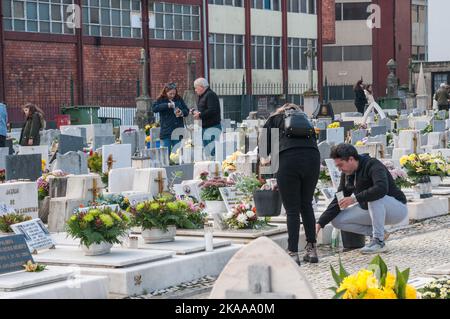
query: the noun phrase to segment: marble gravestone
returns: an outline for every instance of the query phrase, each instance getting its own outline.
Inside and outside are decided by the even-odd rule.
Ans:
[[[13,183],[6,183],[0,184],[0,203],[4,203],[14,208],[16,212],[28,215],[34,218],[38,218],[38,199],[37,186],[36,182],[15,182]]]
[[[82,137],[62,134],[59,137],[58,150],[59,154],[65,154],[72,151],[73,152],[82,151],[84,146],[84,142]]]
[[[10,155],[6,156],[6,180],[13,180],[24,179],[28,180],[35,181],[42,175],[42,165],[41,160],[42,156],[39,154],[29,154],[27,155]]]
[[[46,164],[45,165],[46,168],[50,167],[49,166],[49,159],[48,161],[49,153],[49,145],[41,145],[39,146],[19,146],[19,150],[18,154],[20,155],[35,154],[40,154],[41,156],[41,160],[44,160]]]
[[[48,129],[50,130],[45,130],[40,132],[40,144],[43,145],[52,145],[53,142],[57,139],[59,139],[60,133],[60,131],[55,129]]]
[[[105,173],[114,168],[122,168],[131,167],[131,144],[113,144],[111,145],[104,145],[102,148],[102,172]]]
[[[329,144],[325,141],[318,144],[318,147],[320,154],[321,161],[323,161],[326,159],[330,158],[331,148],[330,144]]]
[[[153,197],[157,196],[168,189],[168,180],[166,170],[162,168],[149,168],[145,169],[136,169],[134,175],[132,191],[130,192],[123,192],[124,197],[129,194],[138,193],[149,193]]]
[[[71,151],[64,154],[57,154],[56,162],[54,167],[55,171],[57,169],[61,170],[66,173],[71,174],[77,175],[88,174],[88,165],[87,167],[88,156],[86,153],[79,151],[77,152]]]
[[[344,128],[342,127],[338,127],[340,128],[327,128],[326,133],[326,140],[329,144],[340,145],[338,144],[344,143],[345,137],[344,132]]]
[[[137,131],[132,131],[128,132],[123,132],[121,135],[121,143],[124,144],[130,144],[131,146],[131,151],[133,155],[140,149],[138,148],[139,142],[139,136]]]
[[[356,142],[361,141],[367,136],[367,130],[363,129],[358,129],[360,130],[355,130],[351,131],[351,144],[356,144]]]
[[[225,267],[215,283],[209,298],[212,299],[313,299],[317,298],[315,293],[302,270],[282,248],[266,237],[260,237],[242,248],[234,255]]]
[[[168,179],[170,180],[174,179],[172,184],[178,184],[186,180],[192,180],[193,178],[194,168],[194,164],[182,164],[180,165],[176,165],[166,166],[165,168]],[[176,173],[180,173],[180,177],[174,175],[178,174]]]
[[[50,206],[48,218],[48,228],[50,232],[61,232],[65,230],[65,226],[67,221],[81,205],[86,206],[100,195],[103,191],[101,179],[97,174],[91,174],[87,175],[70,175],[67,182],[67,189],[65,197],[52,198],[50,201]]]
[[[373,126],[370,128],[370,132],[371,136],[385,135],[387,133],[387,129],[386,126]]]
[[[94,136],[93,141],[93,149],[96,150],[101,148],[106,145],[111,145],[115,143],[115,136],[111,135],[107,136]]]
[[[109,172],[108,185],[108,189],[109,193],[120,193],[126,191],[131,191],[133,188],[133,182],[135,174],[136,169],[129,167],[127,168],[119,168],[113,169]]]

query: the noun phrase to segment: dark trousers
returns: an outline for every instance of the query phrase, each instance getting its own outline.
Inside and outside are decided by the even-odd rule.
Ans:
[[[298,252],[298,247],[300,224],[300,213],[302,219],[306,235],[307,242],[312,243],[316,243],[315,223],[316,224],[312,202],[319,176],[320,168],[320,154],[317,150],[310,148],[295,148],[284,151],[280,153],[279,168],[277,175],[277,181],[283,204],[285,208],[287,217],[288,239],[288,250],[292,252]]]
[[[363,104],[356,105],[355,103],[356,109],[357,107],[357,112],[362,113],[360,114],[364,114],[365,113],[365,109],[366,105],[361,105]]]
[[[5,147],[6,145],[6,136],[4,136],[0,135],[0,147]]]

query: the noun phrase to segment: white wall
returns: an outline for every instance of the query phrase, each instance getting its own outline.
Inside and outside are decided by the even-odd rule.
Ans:
[[[209,21],[209,33],[234,34],[245,34],[245,12],[244,8],[235,7],[222,5],[208,5]]]
[[[259,36],[267,36],[282,37],[282,15],[280,11],[263,10],[255,9],[251,9],[251,29],[252,35]]]
[[[446,0],[432,0],[428,1],[428,10],[429,14],[428,21],[428,39],[429,61],[450,61],[450,42],[449,38],[450,26],[449,21],[450,1]]]
[[[317,39],[317,16],[315,15],[300,13],[288,13],[288,37],[300,38]]]

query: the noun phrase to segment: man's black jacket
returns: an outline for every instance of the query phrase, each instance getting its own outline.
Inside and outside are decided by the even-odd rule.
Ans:
[[[371,157],[367,154],[359,155],[359,162],[357,171],[352,175],[348,175],[342,174],[338,191],[343,191],[345,197],[349,197],[354,193],[359,205],[366,210],[368,209],[368,203],[382,198],[387,195],[393,197],[406,205],[407,200],[404,194],[396,185],[390,173],[382,162],[377,159]],[[320,217],[318,223],[322,228],[334,219],[341,212],[336,196],[326,210]]]
[[[202,120],[202,127],[207,128],[221,124],[221,112],[219,99],[215,92],[214,92],[209,88],[199,97],[197,107],[198,105],[198,110],[201,114],[200,116]]]

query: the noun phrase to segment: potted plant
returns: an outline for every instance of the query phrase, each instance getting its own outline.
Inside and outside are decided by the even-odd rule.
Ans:
[[[80,239],[81,247],[87,256],[103,255],[109,253],[113,244],[121,243],[121,238],[126,235],[130,225],[128,216],[118,210],[113,210],[109,207],[99,208],[95,207],[85,212],[79,212],[72,216],[67,223],[67,232],[71,237]]]
[[[132,226],[137,226],[142,228],[142,236],[146,244],[147,243],[156,243],[173,241],[175,239],[176,231],[176,225],[183,219],[183,213],[187,208],[188,205],[184,202],[180,201],[173,201],[169,196],[161,196],[151,201],[142,202],[133,207],[128,208],[131,214]]]
[[[418,183],[423,179],[430,179],[432,186],[436,187],[439,185],[443,177],[448,175],[449,171],[449,166],[447,162],[441,154],[429,154],[426,153],[422,154],[414,154],[406,155],[400,158],[400,162],[401,166],[405,168],[409,177],[416,183]]]
[[[14,213],[10,213],[0,216],[0,236],[3,235],[8,235],[12,233],[13,233],[13,231],[10,226],[14,224],[15,224],[31,220],[32,218],[33,217],[27,215]]]
[[[224,222],[232,229],[260,229],[268,226],[268,222],[270,221],[270,217],[265,217],[262,219],[258,218],[257,209],[250,204],[244,202],[235,206],[233,211],[226,214],[224,218]]]
[[[226,213],[227,211],[225,204],[220,193],[220,188],[225,187],[233,186],[235,183],[230,182],[223,178],[217,177],[211,178],[213,179],[208,179],[208,172],[203,172],[200,177],[202,181],[199,186],[201,190],[200,195],[201,199],[205,202],[206,211],[209,215]]]
[[[183,200],[184,203],[186,203],[186,206],[180,204],[180,208],[184,209],[184,212],[182,212],[182,215],[178,222],[177,221],[176,227],[182,229],[199,229],[203,228],[208,215],[204,211],[205,206],[201,203],[198,203],[193,200]]]

